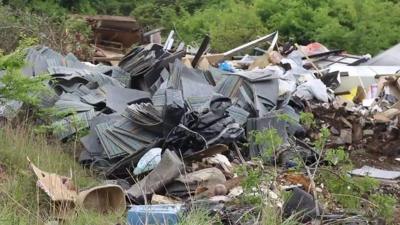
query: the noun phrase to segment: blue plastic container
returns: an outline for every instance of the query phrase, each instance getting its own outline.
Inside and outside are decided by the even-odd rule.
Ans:
[[[165,204],[161,205],[132,205],[127,214],[128,225],[173,225],[178,224],[179,216],[180,211],[181,212],[182,208],[182,204]]]

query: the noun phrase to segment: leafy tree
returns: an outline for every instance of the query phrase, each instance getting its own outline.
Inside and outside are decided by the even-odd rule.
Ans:
[[[153,28],[157,28],[162,26],[167,29],[173,29],[173,21],[178,20],[178,17],[185,13],[184,9],[174,4],[170,5],[164,5],[165,3],[157,4],[157,1],[150,1],[139,5],[132,11],[131,15],[138,19],[141,24],[146,27]]]
[[[252,5],[247,5],[243,3],[236,3],[232,1],[222,5],[221,8],[217,7],[208,8],[204,10],[196,12],[195,14],[187,16],[185,19],[176,21],[178,31],[185,41],[195,40],[199,41],[203,38],[204,34],[209,34],[211,38],[213,51],[219,52],[227,50],[254,39],[258,36],[266,33],[267,31],[259,17],[256,14],[256,8]]]
[[[331,48],[342,48],[353,53],[370,53],[374,54],[395,44],[400,41],[400,37],[390,30],[396,30],[400,29],[399,12],[400,4],[390,1],[358,0],[331,0],[325,1],[309,0],[305,1],[297,0],[282,1],[274,0],[255,0],[256,7],[258,10],[258,14],[268,29],[277,29],[285,38],[292,37],[298,42],[305,44],[311,41],[318,41],[326,45]]]
[[[392,31],[400,29],[400,5],[389,1],[355,0],[350,1],[346,0],[331,0],[329,5],[323,11],[321,10],[315,15],[315,20],[323,20],[324,17],[330,20],[325,23],[317,26],[313,35],[314,38],[330,46],[337,48],[343,48],[351,52],[358,53],[370,53],[374,54],[391,46],[400,42],[400,36]]]

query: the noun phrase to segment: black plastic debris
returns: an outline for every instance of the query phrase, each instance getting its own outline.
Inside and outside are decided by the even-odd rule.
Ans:
[[[135,103],[148,102],[150,101],[150,94],[146,92],[138,90],[131,89],[109,85],[105,85],[100,88],[100,90],[104,92],[106,96],[106,99],[107,107],[114,111],[114,112],[121,113],[128,107],[128,105]]]
[[[186,111],[185,103],[182,95],[182,91],[181,90],[173,89],[166,89],[165,92],[165,105],[163,109],[164,133],[164,135],[166,135],[170,132],[172,128],[177,126],[179,124],[182,117]]]
[[[135,124],[147,130],[157,133],[161,134],[162,133],[163,125],[163,121],[161,117],[161,113],[154,108],[151,103],[142,103],[140,104],[133,104],[129,106],[126,108],[127,118],[128,118]]]
[[[317,217],[316,208],[315,202],[313,196],[305,191],[299,188],[296,187],[292,189],[292,192],[289,198],[284,204],[283,209],[283,213],[284,217],[288,217],[292,215],[297,215],[297,217],[300,221],[305,222],[311,221],[312,219]],[[318,204],[320,215],[324,214],[323,213],[322,207]]]
[[[287,129],[288,127],[288,121],[283,120],[279,117],[279,113],[275,112],[270,112],[270,113],[261,118],[252,118],[248,119],[246,126],[247,136],[251,137],[253,131],[263,131],[271,129],[276,129],[277,133],[282,140],[282,144],[288,143],[288,139],[289,137]],[[272,146],[269,146],[256,144],[254,138],[250,138],[249,153],[250,157],[257,157],[263,155],[264,151]],[[280,146],[275,146],[273,147],[277,148]]]
[[[164,147],[182,153],[183,156],[188,155],[214,144],[228,144],[239,140],[244,137],[244,130],[228,113],[224,113],[221,115],[216,114],[208,109],[202,112],[190,111],[183,116],[179,125],[172,129],[166,138]]]
[[[122,59],[119,65],[122,69],[129,73],[131,78],[129,87],[141,90],[144,90],[148,91],[152,85],[156,82],[160,75],[161,71],[177,58],[181,58],[185,52],[179,52],[172,54],[167,51],[163,49],[163,46],[155,44],[151,44],[146,46],[142,46],[135,48]]]
[[[89,134],[81,138],[80,140],[89,156],[93,158],[94,157],[98,156],[99,157],[104,157],[106,156],[104,150],[96,133],[92,132],[89,133]]]

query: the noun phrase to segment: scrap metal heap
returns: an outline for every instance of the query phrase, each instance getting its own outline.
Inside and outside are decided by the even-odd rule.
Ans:
[[[226,60],[236,53],[252,46],[257,42],[252,42],[222,54],[204,54],[205,49],[200,48],[197,56],[185,56],[185,50],[169,51],[163,46],[156,44],[136,47],[123,57],[118,66],[95,65],[81,62],[71,54],[63,56],[46,47],[37,47],[29,49],[27,57],[28,65],[24,70],[24,75],[33,76],[46,73],[53,77],[48,85],[52,91],[43,96],[42,107],[54,107],[61,112],[67,112],[67,116],[54,122],[54,125],[64,128],[54,134],[61,140],[66,140],[80,130],[89,129],[89,133],[80,139],[83,147],[79,159],[80,163],[110,179],[118,180],[124,188],[130,203],[141,204],[145,201],[155,204],[162,202],[172,203],[181,202],[195,195],[195,199],[211,199],[215,202],[228,202],[236,197],[241,178],[234,175],[233,165],[245,163],[253,158],[262,156],[271,143],[260,144],[251,138],[253,132],[275,129],[282,140],[280,150],[271,161],[283,169],[296,166],[294,151],[298,153],[308,165],[315,165],[320,155],[307,140],[318,136],[318,130],[300,124],[300,112],[313,112],[318,126],[328,127],[332,133],[327,146],[343,146],[350,151],[357,149],[365,149],[370,152],[393,158],[400,155],[399,129],[400,99],[399,60],[386,63],[384,53],[368,61],[370,56],[357,56],[348,54],[341,50],[329,50],[318,43],[302,46],[287,44],[280,48],[276,45],[278,37],[277,31],[259,40],[270,42],[271,47],[260,56],[245,56],[235,60]],[[285,213],[291,213],[299,202],[298,198],[306,198],[300,208],[307,211],[310,218],[314,216],[315,206],[311,194],[298,188],[293,188],[294,197],[285,206]],[[374,172],[378,178],[389,171]],[[400,177],[398,173],[391,174],[390,179]],[[133,207],[134,212],[140,214],[140,208]],[[240,209],[230,215],[240,215]],[[235,221],[227,215],[227,221]],[[353,173],[366,172],[362,169]],[[284,115],[290,119],[281,119]]]

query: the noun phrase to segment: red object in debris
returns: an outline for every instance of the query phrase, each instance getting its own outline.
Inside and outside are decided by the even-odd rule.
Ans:
[[[304,47],[303,51],[308,55],[312,55],[321,53],[328,52],[329,50],[329,49],[320,43],[316,42],[313,42]]]

